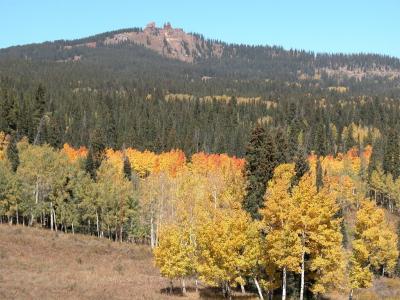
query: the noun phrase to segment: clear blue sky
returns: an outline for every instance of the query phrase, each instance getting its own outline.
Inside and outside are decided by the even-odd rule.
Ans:
[[[21,44],[60,39],[72,39],[126,27],[143,27],[151,20],[160,25],[169,20],[174,27],[181,27],[187,31],[201,33],[207,37],[235,43],[279,45],[284,47],[311,50],[319,52],[371,52],[391,55],[400,57],[400,0],[294,0],[290,1],[280,0],[238,1],[212,0],[193,1],[175,0],[108,1],[96,0],[0,0],[0,48]]]

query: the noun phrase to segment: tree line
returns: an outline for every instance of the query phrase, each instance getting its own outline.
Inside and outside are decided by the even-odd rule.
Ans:
[[[374,153],[369,146],[361,150],[354,148],[334,156],[308,155],[299,143],[295,151],[288,151],[286,141],[273,129],[257,126],[253,131],[246,149],[245,160],[221,154],[196,153],[188,160],[183,151],[176,150],[159,154],[125,147],[121,150],[112,150],[101,143],[101,133],[91,135],[91,148],[74,148],[66,144],[59,150],[45,144],[30,144],[26,138],[19,141],[12,135],[0,134],[0,206],[2,222],[42,227],[57,231],[91,234],[101,238],[151,244],[162,275],[173,280],[181,280],[185,292],[187,279],[199,280],[207,285],[220,287],[224,295],[230,298],[236,288],[258,292],[260,298],[280,294],[283,298],[293,295],[305,297],[324,294],[336,288],[349,293],[372,285],[373,276],[397,276],[399,264],[395,224],[379,206],[387,207],[389,212],[397,213],[395,197],[389,207],[387,190],[376,190],[376,178],[390,183],[390,174],[373,168]],[[354,216],[355,224],[350,221]]]

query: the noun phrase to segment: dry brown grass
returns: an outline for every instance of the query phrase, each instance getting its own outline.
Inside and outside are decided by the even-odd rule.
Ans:
[[[151,252],[148,246],[143,246],[124,243],[118,243],[90,236],[55,233],[45,230],[18,226],[0,225],[0,299],[170,299],[218,299],[212,290],[204,288],[198,294],[194,290],[193,286],[189,281],[187,294],[183,297],[177,287],[174,291],[174,295],[167,294],[168,281],[161,277],[158,271],[154,266]],[[178,286],[178,282],[174,282],[175,286]]]

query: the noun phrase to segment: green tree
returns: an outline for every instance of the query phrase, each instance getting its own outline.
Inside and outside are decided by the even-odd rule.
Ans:
[[[7,149],[7,157],[11,165],[13,172],[16,172],[20,162],[19,159],[19,152],[17,146],[17,140],[15,134],[12,134],[10,137],[9,144],[8,142]]]
[[[253,131],[251,137],[250,141],[247,147],[245,159],[246,159],[245,174],[247,180],[246,195],[243,204],[243,208],[250,213],[253,218],[260,218],[259,208],[263,207],[263,199],[265,192],[267,182],[272,178],[274,169],[276,165],[276,149],[274,141],[271,135],[262,127],[258,125]]]

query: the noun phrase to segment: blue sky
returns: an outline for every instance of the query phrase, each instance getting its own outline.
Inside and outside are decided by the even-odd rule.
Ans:
[[[333,1],[323,0],[294,0],[290,1],[280,0],[241,1],[209,0],[196,1],[160,0],[123,1],[83,0],[0,0],[0,48],[14,45],[60,39],[72,39],[126,27],[142,27],[152,20],[161,25],[169,20],[174,27],[181,27],[187,31],[201,33],[207,37],[235,43],[279,45],[288,48],[295,48],[323,52],[371,52],[391,55],[400,57],[400,0],[337,0]]]

